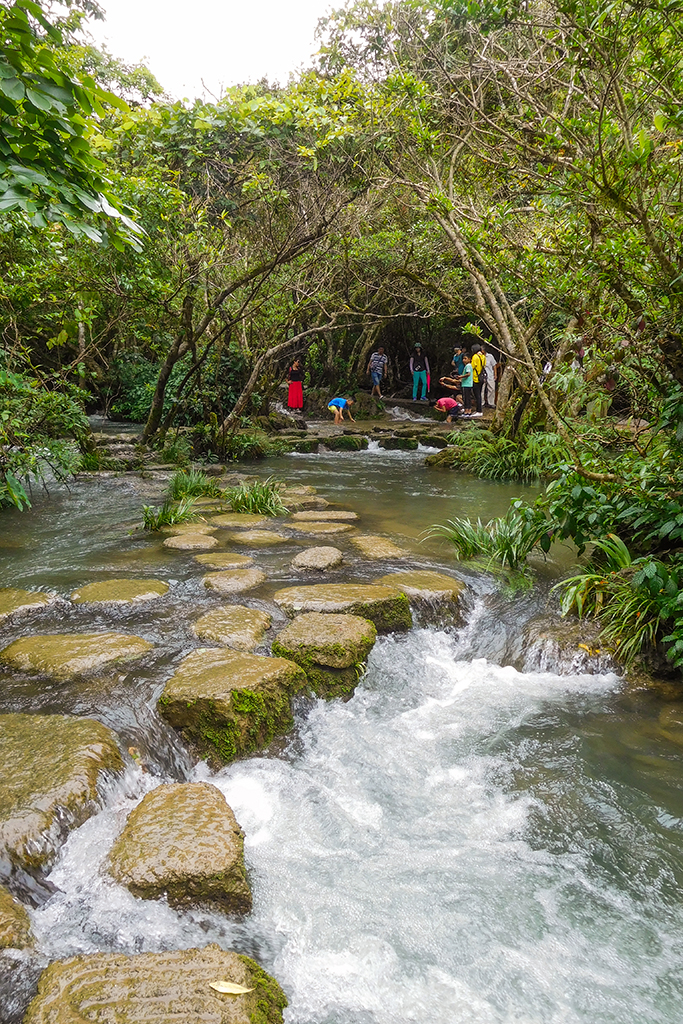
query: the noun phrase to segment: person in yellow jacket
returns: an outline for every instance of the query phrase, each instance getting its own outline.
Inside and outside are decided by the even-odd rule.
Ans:
[[[486,368],[486,355],[481,346],[477,344],[472,347],[472,356],[471,360],[473,372],[473,393],[476,405],[476,412],[482,413],[482,388],[485,382]]]

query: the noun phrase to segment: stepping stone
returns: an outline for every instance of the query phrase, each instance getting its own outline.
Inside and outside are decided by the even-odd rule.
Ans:
[[[163,545],[168,548],[179,550],[186,550],[190,551],[195,550],[210,549],[218,545],[218,540],[214,537],[209,535],[196,533],[194,534],[187,533],[182,535],[172,536],[163,541]]]
[[[258,547],[265,547],[287,542],[289,538],[277,533],[263,529],[264,530],[246,530],[239,532],[228,534],[228,538],[231,542]]]
[[[42,592],[11,588],[0,588],[0,621],[12,614],[41,609],[57,600],[56,595]]]
[[[202,782],[161,785],[146,795],[131,813],[109,856],[109,869],[114,878],[136,896],[146,899],[167,898],[170,905],[175,907],[209,903],[228,913],[244,914],[251,910],[252,898],[244,863],[243,834],[224,796],[215,786]]]
[[[97,786],[100,773],[112,774],[122,772],[124,767],[115,736],[109,729],[93,719],[58,715],[0,714],[0,862],[20,872],[44,871],[50,866],[70,829],[77,827],[97,811],[100,803]]]
[[[214,527],[227,528],[241,528],[248,529],[256,527],[268,522],[270,517],[263,515],[240,513],[228,513],[212,517],[211,522]]]
[[[225,951],[214,943],[206,947],[159,953],[145,953],[129,956],[119,953],[101,953],[80,955],[50,964],[40,977],[37,994],[29,1006],[23,1024],[82,1024],[86,1021],[114,1024],[197,1024],[282,1024],[282,1012],[288,1002],[278,983],[247,956]],[[231,996],[218,993],[209,986],[218,980],[226,980],[250,990],[243,995]]]
[[[135,635],[110,632],[100,633],[75,634],[32,635],[20,638],[0,651],[0,662],[22,671],[35,671],[48,674],[62,681],[108,664],[134,659],[151,650],[154,644]]]
[[[90,584],[80,588],[72,593],[71,599],[75,604],[94,603],[110,603],[114,604],[137,603],[152,600],[162,596],[168,592],[168,584],[162,581],[153,579],[140,580],[130,579],[115,579]]]
[[[352,536],[351,541],[361,552],[365,557],[378,560],[382,559],[399,558],[407,557],[409,552],[397,546],[390,540],[384,537],[377,535]]]
[[[404,592],[410,598],[432,602],[439,601],[458,601],[467,588],[461,580],[437,572],[424,570],[412,570],[405,572],[391,573],[378,578],[375,582],[379,584],[396,587]]]
[[[323,697],[350,696],[355,688],[362,666],[376,640],[377,632],[373,622],[355,615],[337,614],[325,614],[313,612],[300,615],[277,636],[272,645],[273,654],[290,659],[300,665],[306,673],[309,683],[316,694]]]
[[[220,649],[200,648],[190,653],[167,683],[158,702],[159,713],[213,765],[221,765],[264,748],[278,735],[283,735],[293,727],[290,698],[307,684],[305,674],[299,666],[288,660]]]
[[[291,618],[298,613],[313,611],[324,613],[349,613],[368,619],[373,622],[378,632],[383,633],[411,629],[412,621],[408,600],[405,594],[395,587],[360,584],[322,584],[289,587],[276,592],[273,599]]]
[[[258,609],[253,609],[238,605],[230,605],[215,609],[202,616],[193,626],[193,631],[198,638],[219,643],[236,650],[251,651],[263,639],[265,632],[271,625],[272,620],[269,614]]]
[[[327,534],[337,534],[347,532],[355,528],[348,523],[338,522],[330,522],[314,521],[312,522],[301,522],[291,523],[292,528],[306,534],[318,535]]]
[[[338,548],[321,546],[306,549],[295,556],[291,564],[294,569],[309,569],[326,570],[340,565],[343,559],[343,554]]]
[[[266,581],[266,575],[260,570],[255,568],[226,571],[221,571],[208,574],[203,578],[204,587],[226,594],[238,593],[253,589]]]
[[[323,522],[342,521],[352,521],[360,518],[356,512],[339,510],[338,511],[303,511],[294,513],[291,518],[294,522],[302,521],[306,522],[315,521]]]
[[[173,526],[163,527],[161,532],[169,536],[200,535],[210,535],[216,532],[215,527],[205,523],[189,522],[190,523],[180,524]]]
[[[21,949],[32,945],[29,915],[24,906],[16,899],[12,895],[8,889],[0,885],[0,949],[9,948]]]
[[[194,556],[195,560],[202,565],[210,568],[219,569],[243,568],[253,564],[253,559],[249,556],[232,553],[207,553]]]

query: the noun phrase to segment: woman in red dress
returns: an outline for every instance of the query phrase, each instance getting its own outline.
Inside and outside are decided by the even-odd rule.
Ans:
[[[298,410],[303,409],[303,383],[304,372],[301,362],[298,358],[294,360],[288,372],[289,385],[288,400],[288,408]]]

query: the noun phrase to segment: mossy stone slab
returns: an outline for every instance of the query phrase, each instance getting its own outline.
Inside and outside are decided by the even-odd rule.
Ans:
[[[291,564],[293,568],[298,569],[327,570],[336,567],[342,563],[343,559],[343,555],[342,551],[335,547],[329,546],[317,546],[304,550],[295,556]]]
[[[206,523],[194,522],[186,522],[188,523],[179,524],[172,526],[163,527],[161,532],[168,536],[203,535],[210,535],[216,533],[216,528]]]
[[[252,547],[268,547],[289,541],[289,538],[273,531],[263,529],[261,530],[245,530],[228,534],[228,538],[231,542],[241,544],[248,545]]]
[[[166,594],[169,588],[167,583],[154,579],[115,579],[93,583],[80,588],[72,593],[71,599],[75,604],[94,603],[106,603],[121,604],[142,602],[153,600]]]
[[[11,588],[0,588],[0,621],[13,614],[44,608],[56,600],[56,595],[35,591]]]
[[[330,511],[309,510],[294,513],[290,518],[295,522],[308,522],[312,521],[321,522],[351,522],[359,519],[358,513],[352,511],[334,510]]]
[[[203,550],[208,550],[218,545],[218,540],[213,536],[207,534],[193,533],[184,533],[179,535],[169,537],[163,541],[164,547],[176,550],[188,551]]]
[[[332,584],[326,583],[304,586],[298,586],[281,589],[275,593],[274,599],[290,617],[302,612],[341,613],[354,614],[373,622],[378,632],[404,631],[412,627],[412,619],[408,599],[403,592],[394,587],[360,583]]]
[[[377,631],[372,621],[352,614],[328,614],[312,612],[298,615],[273,641],[273,653],[292,660],[305,668],[312,663],[339,669],[352,667],[365,661],[377,638]]]
[[[362,535],[352,537],[351,541],[360,551],[366,558],[378,560],[407,557],[409,553],[405,550],[399,547],[387,538],[377,535]]]
[[[353,527],[350,523],[340,522],[307,521],[292,523],[291,526],[300,532],[311,535],[328,535],[344,533],[351,531]]]
[[[250,556],[227,552],[225,553],[212,553],[201,554],[194,556],[195,560],[203,566],[210,568],[226,570],[231,569],[245,568],[253,564],[253,560]]]
[[[214,527],[238,529],[252,529],[268,522],[269,517],[258,514],[236,513],[227,513],[212,517],[211,522]]]
[[[29,1006],[23,1024],[83,1024],[87,1021],[103,1024],[264,1024],[281,1024],[287,1000],[278,983],[251,958],[221,949],[216,943],[202,948],[128,956],[118,953],[101,953],[77,956],[50,964],[40,977],[37,994]],[[226,980],[253,990],[246,994],[235,996],[223,995],[210,988],[210,982]]]
[[[255,588],[265,582],[266,576],[261,570],[254,568],[220,571],[207,574],[203,579],[204,586],[225,594],[230,594],[244,592]]]
[[[26,908],[4,887],[0,885],[0,949],[9,948],[26,948],[32,944],[30,921]]]
[[[306,685],[306,677],[302,669],[293,662],[280,658],[269,658],[234,651],[199,648],[186,657],[166,685],[158,703],[159,713],[213,764],[223,764],[267,746],[275,736],[285,734],[293,725],[290,701],[291,696]]]
[[[54,715],[0,714],[0,869],[5,876],[15,868],[31,871],[46,868],[70,829],[81,824],[98,809],[97,781],[100,772],[117,773],[123,770],[123,764],[114,734],[100,723],[91,719]]]
[[[201,639],[217,642],[236,650],[251,651],[262,640],[266,630],[270,627],[272,620],[269,614],[259,609],[254,609],[239,605],[229,605],[207,612],[193,626],[193,632]]]
[[[402,590],[409,598],[433,602],[438,601],[452,601],[457,602],[466,589],[464,582],[444,574],[426,570],[412,570],[404,572],[391,573],[378,578],[376,583],[396,587]]]
[[[114,878],[137,896],[147,899],[158,899],[165,895],[172,906],[179,906],[209,903],[226,912],[242,914],[251,911],[252,898],[244,863],[243,834],[224,796],[215,786],[201,782],[160,786],[146,795],[130,815],[109,856],[109,869]]]
[[[140,656],[153,648],[153,643],[134,635],[112,632],[104,633],[35,635],[19,638],[0,652],[0,662],[19,670],[45,673],[61,680],[113,663],[130,660]]]

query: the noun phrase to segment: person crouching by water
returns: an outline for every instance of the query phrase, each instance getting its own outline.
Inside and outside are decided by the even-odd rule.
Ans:
[[[346,408],[349,420],[355,422],[351,412],[350,407],[355,401],[351,398],[346,398],[336,397],[328,403],[328,410],[334,414],[334,422],[337,426],[342,423],[344,418],[343,413]]]
[[[304,372],[300,358],[296,358],[293,362],[288,371],[289,388],[288,395],[288,408],[296,410],[303,410],[303,386]]]
[[[452,423],[456,422],[463,412],[463,407],[461,403],[454,398],[446,396],[438,400],[435,404],[435,409],[446,414],[446,422]]]

